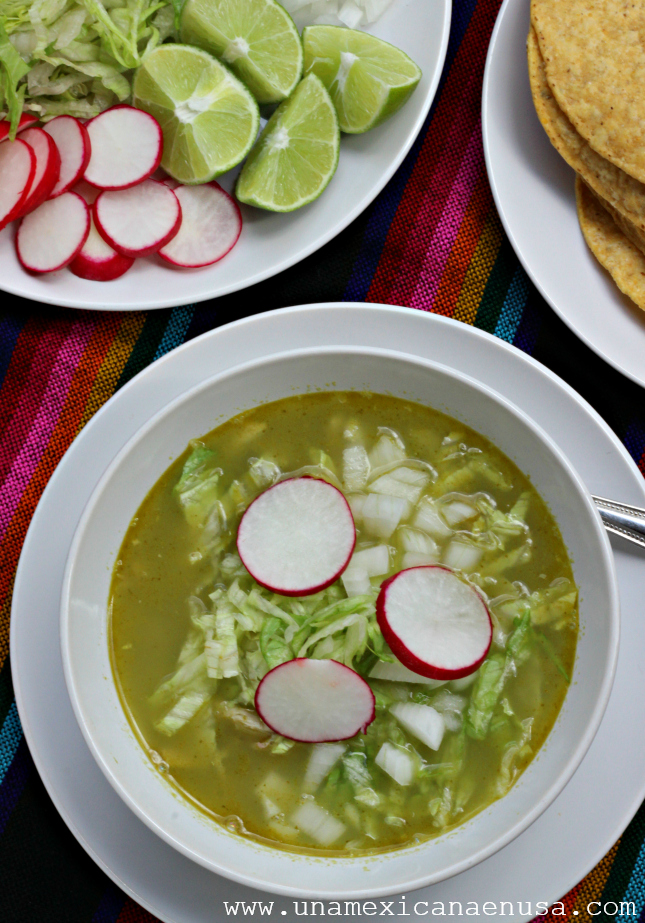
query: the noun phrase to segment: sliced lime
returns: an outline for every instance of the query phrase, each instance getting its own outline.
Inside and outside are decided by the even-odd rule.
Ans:
[[[293,20],[284,8],[274,0],[187,0],[182,12],[181,23],[181,41],[197,45],[222,59],[248,87],[260,103],[280,102],[290,96],[302,75],[303,55],[301,39]]]
[[[161,165],[173,177],[182,183],[193,184],[206,182],[234,167],[244,158],[254,143],[259,127],[259,112],[257,103],[246,87],[224,66],[208,53],[194,47],[178,44],[163,44],[146,56],[135,77],[133,91],[134,105],[155,117],[162,127],[164,147]]]
[[[318,25],[304,28],[303,35],[306,74],[313,73],[320,78],[330,93],[337,111],[341,131],[349,133],[362,133],[381,123],[399,109],[407,100],[417,85],[422,75],[420,69],[404,52],[392,45],[367,33],[334,26]]]
[[[253,149],[242,170],[237,183],[236,194],[240,201],[262,208],[279,212],[292,211],[305,205],[317,198],[329,183],[337,167],[340,142],[340,135],[336,113],[330,97],[322,83],[315,75],[310,75],[300,83],[291,97],[280,105],[267,124],[257,144]]]

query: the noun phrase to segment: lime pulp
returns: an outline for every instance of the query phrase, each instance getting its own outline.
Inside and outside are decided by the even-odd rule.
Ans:
[[[133,91],[134,105],[154,116],[162,127],[164,148],[161,166],[180,183],[193,184],[207,182],[231,169],[245,157],[255,141],[259,127],[259,112],[257,103],[246,87],[223,65],[205,51],[182,44],[163,44],[146,56],[135,77]]]
[[[258,142],[251,152],[238,179],[236,194],[240,201],[258,207],[279,212],[293,211],[315,200],[327,186],[337,167],[340,142],[338,122],[333,104],[321,81],[314,75],[310,75],[300,83],[291,97],[280,105],[267,124]]]
[[[314,74],[319,77],[329,92],[335,105],[341,130],[348,133],[362,133],[376,126],[392,115],[407,101],[422,76],[421,71],[408,55],[396,47],[367,33],[335,26],[317,25],[304,28],[303,34],[305,74]]]

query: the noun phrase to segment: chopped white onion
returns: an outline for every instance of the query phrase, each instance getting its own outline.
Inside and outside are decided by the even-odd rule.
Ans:
[[[466,572],[471,572],[476,568],[480,561],[484,550],[475,545],[455,539],[449,543],[444,553],[443,562],[446,566]]]
[[[367,570],[357,565],[352,568],[351,561],[350,564],[343,573],[341,579],[348,597],[349,598],[366,595],[370,593],[371,589],[370,579]]]
[[[452,535],[452,531],[442,518],[437,509],[435,501],[425,497],[420,501],[413,525],[437,539],[445,538]]]
[[[338,17],[345,26],[354,29],[362,23],[364,16],[364,10],[359,7],[353,0],[346,0],[338,12]]]
[[[459,523],[467,520],[473,518],[478,515],[478,510],[469,504],[458,500],[454,500],[441,506],[441,513],[448,525],[453,526]]]
[[[414,759],[409,752],[386,741],[382,746],[375,758],[375,763],[385,772],[393,778],[396,782],[402,786],[406,786],[410,784],[414,775]]]
[[[348,502],[354,519],[358,520],[362,518],[364,505],[367,498],[365,494],[354,494],[346,497]]]
[[[431,749],[438,750],[444,735],[445,725],[443,717],[431,706],[409,702],[400,702],[391,706],[390,711],[408,733],[414,736]]]
[[[405,457],[405,450],[400,440],[393,434],[382,434],[370,453],[369,458],[372,469],[376,469],[381,467],[398,461],[402,461]]]
[[[344,449],[343,454],[343,481],[345,486],[348,491],[353,491],[362,490],[366,485],[370,469],[370,465],[367,452],[362,445],[355,445]]]
[[[349,567],[356,565],[366,570],[370,577],[379,576],[388,572],[390,565],[389,550],[387,545],[375,545],[356,552],[351,559]]]
[[[341,743],[318,743],[313,746],[305,774],[303,785],[304,792],[313,793],[328,775],[346,750],[346,745]]]
[[[438,559],[438,555],[428,554],[424,552],[410,551],[404,554],[402,558],[402,568],[407,569],[415,567],[431,565],[437,563]]]
[[[366,530],[371,534],[382,539],[388,539],[402,520],[409,517],[411,510],[411,504],[405,499],[388,495],[370,493],[366,498],[362,511],[362,517]]]
[[[379,477],[370,484],[368,488],[370,492],[392,495],[408,500],[413,504],[417,503],[423,490],[426,486],[430,477],[427,471],[401,466]]]
[[[434,556],[434,560],[438,560],[439,552],[439,548],[436,542],[430,536],[423,532],[408,527],[400,528],[399,533],[402,547],[405,552],[419,552],[430,556]]]
[[[323,846],[328,846],[340,838],[346,829],[344,824],[318,805],[311,801],[307,801],[296,809],[290,820],[296,827]]]
[[[298,27],[302,28],[307,25],[316,24],[343,25],[353,28],[368,26],[376,22],[391,4],[393,0],[282,0],[283,6],[293,15]]]

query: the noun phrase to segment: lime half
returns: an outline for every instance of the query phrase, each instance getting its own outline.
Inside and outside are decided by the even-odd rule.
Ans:
[[[329,183],[337,167],[340,142],[340,135],[336,113],[330,97],[320,80],[311,74],[299,84],[291,98],[281,104],[268,122],[257,144],[253,149],[243,168],[237,183],[236,194],[240,201],[262,208],[279,212],[292,211],[305,205],[317,198]]]
[[[320,78],[330,93],[337,111],[341,130],[348,133],[362,133],[381,123],[395,112],[406,102],[421,78],[421,70],[404,52],[392,45],[367,33],[334,26],[319,25],[305,28],[303,34],[306,74],[313,73]]]
[[[165,44],[157,47],[145,57],[135,76],[133,91],[134,105],[155,117],[162,127],[164,147],[161,165],[175,179],[186,184],[204,183],[229,170],[240,162],[252,147],[259,129],[259,112],[257,103],[249,91],[231,72],[208,53],[194,47],[178,44]]]
[[[187,0],[181,15],[181,40],[205,49],[223,60],[248,87],[260,103],[280,102],[290,96],[302,76],[303,62],[302,43],[297,29],[289,14],[276,0]]]

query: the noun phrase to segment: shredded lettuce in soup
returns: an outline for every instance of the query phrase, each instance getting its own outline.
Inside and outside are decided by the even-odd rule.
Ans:
[[[183,519],[189,549],[186,558],[201,575],[185,604],[188,627],[173,670],[146,699],[148,728],[142,732],[159,767],[173,777],[190,796],[236,830],[296,848],[364,850],[409,843],[458,824],[509,790],[547,735],[570,681],[577,628],[577,592],[559,532],[534,489],[499,452],[474,444],[466,430],[446,429],[455,422],[422,407],[441,437],[425,458],[405,444],[405,427],[370,427],[356,415],[366,396],[347,395],[346,420],[329,450],[310,447],[290,454],[304,463],[294,470],[280,468],[276,451],[248,457],[233,480],[210,439],[196,441],[165,494]],[[355,518],[358,540],[353,558],[339,581],[316,595],[284,598],[261,587],[248,574],[235,550],[236,529],[242,513],[259,493],[282,478],[306,474],[328,480],[345,493]],[[403,568],[439,562],[448,565],[478,587],[487,600],[495,629],[489,655],[475,674],[449,683],[410,674],[392,655],[377,624],[375,604],[381,582]],[[378,715],[365,734],[346,741],[316,745],[296,743],[270,731],[253,707],[256,688],[267,671],[295,657],[332,658],[356,670],[372,686]],[[119,640],[127,634],[116,629],[124,596],[113,590],[116,673],[123,684],[127,670],[120,669]],[[266,441],[259,410],[245,417],[247,427],[259,426],[251,447]],[[183,740],[190,757],[173,766],[174,742]],[[309,396],[320,410],[329,412],[330,395]],[[209,797],[208,776],[212,786],[227,793]],[[397,400],[379,397],[390,411]]]

